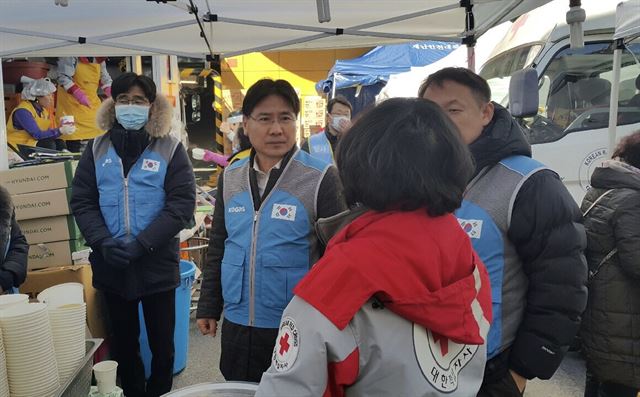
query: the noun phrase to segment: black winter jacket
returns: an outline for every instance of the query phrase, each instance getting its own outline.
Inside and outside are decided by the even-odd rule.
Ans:
[[[14,287],[19,287],[26,279],[28,260],[28,243],[15,219],[14,207],[10,195],[6,189],[0,186],[0,257],[3,261],[0,261],[0,295]]]
[[[614,189],[600,200],[585,217],[585,225],[588,239],[587,258],[592,273],[603,262],[599,271],[589,284],[589,299],[582,325],[583,350],[586,355],[589,367],[599,381],[616,383],[640,389],[640,170],[613,160],[594,170],[591,180],[592,188],[583,199],[582,210],[586,211],[598,197],[610,189]],[[602,261],[615,247],[618,252],[605,262]]]
[[[90,259],[94,274],[93,281],[94,287],[131,299],[169,290],[178,286],[180,278],[179,271],[179,240],[175,237],[192,219],[195,206],[195,180],[191,163],[183,146],[179,144],[168,166],[164,184],[165,195],[165,206],[156,219],[136,237],[146,253],[123,270],[115,268],[105,263],[101,250],[102,241],[112,236],[107,228],[99,206],[99,197],[91,141],[86,148],[78,165],[72,185],[71,207],[77,223],[88,244],[93,250]],[[169,139],[171,117],[171,107],[164,97],[158,96],[152,106],[150,118],[143,131],[127,131],[115,121],[114,102],[110,99],[104,102],[98,113],[98,125],[106,131],[118,155],[122,159],[125,176],[152,139]]]
[[[547,379],[552,376],[560,364],[579,327],[581,314],[586,304],[587,296],[586,286],[587,268],[583,253],[585,245],[585,233],[581,223],[581,212],[557,174],[550,170],[542,170],[531,176],[520,189],[514,203],[508,237],[515,247],[528,277],[528,289],[524,317],[512,346],[487,364],[485,377],[503,376],[509,368],[529,380],[535,377]],[[494,118],[485,128],[481,136],[469,146],[476,163],[476,174],[486,167],[491,167],[508,156],[517,155],[531,156],[531,150],[522,130],[507,110],[499,105],[495,104]],[[503,291],[508,290],[510,286],[502,286]],[[502,203],[506,209],[510,203]]]

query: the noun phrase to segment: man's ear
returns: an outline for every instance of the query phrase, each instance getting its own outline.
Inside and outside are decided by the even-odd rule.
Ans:
[[[493,102],[489,101],[491,102],[486,103],[483,108],[482,111],[482,115],[483,127],[488,125],[491,121],[493,119],[494,113],[495,108]]]

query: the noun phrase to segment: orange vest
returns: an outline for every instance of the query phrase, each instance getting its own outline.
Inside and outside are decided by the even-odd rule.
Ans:
[[[49,111],[45,108],[43,110],[41,115],[39,116],[33,104],[27,100],[22,100],[18,106],[12,111],[7,122],[7,141],[15,147],[19,144],[30,146],[36,146],[37,140],[25,130],[16,128],[13,124],[13,114],[20,109],[24,109],[30,112],[40,130],[46,130],[52,127],[52,122]]]
[[[61,138],[65,140],[83,140],[92,139],[105,133],[97,127],[96,120],[97,111],[101,103],[97,93],[99,87],[101,71],[101,67],[99,63],[84,63],[78,60],[73,78],[74,83],[87,95],[91,106],[88,107],[81,104],[61,86],[58,87],[57,94],[57,108],[56,113],[58,117],[69,115],[73,115],[75,120],[76,132],[69,135],[63,135]]]

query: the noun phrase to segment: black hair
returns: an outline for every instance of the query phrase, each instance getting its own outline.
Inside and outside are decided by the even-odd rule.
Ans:
[[[244,151],[244,150],[252,148],[251,142],[250,141],[247,135],[245,134],[244,129],[241,125],[237,130],[237,134],[240,148],[239,151]]]
[[[127,72],[114,79],[111,86],[111,95],[114,100],[120,95],[129,91],[133,86],[137,86],[144,92],[145,96],[150,102],[154,102],[157,94],[155,82],[151,78],[131,72]]]
[[[337,148],[336,158],[347,202],[351,206],[360,203],[374,210],[381,211],[396,209],[408,211],[424,207],[431,216],[439,216],[453,211],[461,205],[464,190],[474,170],[473,160],[456,127],[434,102],[418,98],[394,98],[385,101],[362,116],[341,140]]]
[[[418,91],[418,97],[422,98],[429,86],[434,85],[442,87],[445,81],[451,81],[465,86],[469,88],[480,104],[488,103],[491,99],[491,90],[488,84],[484,78],[466,68],[460,67],[446,67],[432,74],[426,79],[422,83]]]
[[[347,98],[341,95],[338,95],[328,101],[327,106],[327,113],[331,113],[332,110],[335,104],[340,104],[349,108],[350,112],[353,112],[353,108],[351,104],[347,99]]]
[[[630,135],[625,137],[621,140],[613,154],[613,158],[618,158],[622,161],[636,168],[640,168],[640,131],[636,131]]]
[[[284,80],[261,79],[252,85],[248,90],[243,101],[242,108],[243,115],[250,116],[256,106],[268,96],[275,95],[280,97],[289,105],[290,105],[296,115],[300,113],[300,102],[297,94],[292,86],[288,81]]]

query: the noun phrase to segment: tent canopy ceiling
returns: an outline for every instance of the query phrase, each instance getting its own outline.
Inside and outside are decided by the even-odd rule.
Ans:
[[[421,40],[461,41],[464,37],[474,34],[478,36],[494,26],[544,4],[550,0],[472,0],[475,28],[472,32],[465,29],[466,13],[459,0],[343,0],[330,2],[331,22],[318,23],[316,0],[192,0],[214,53],[227,57],[255,51],[305,49],[348,48]],[[190,0],[170,0],[165,3],[145,0],[69,0],[69,7],[56,6],[53,0],[1,0],[0,25],[0,57],[51,56],[178,55],[204,58],[209,52],[193,13],[189,12]],[[342,29],[343,34],[336,35],[336,29]]]
[[[616,12],[616,25],[614,37],[615,39],[626,38],[632,38],[640,35],[640,0],[629,0],[618,4]]]

